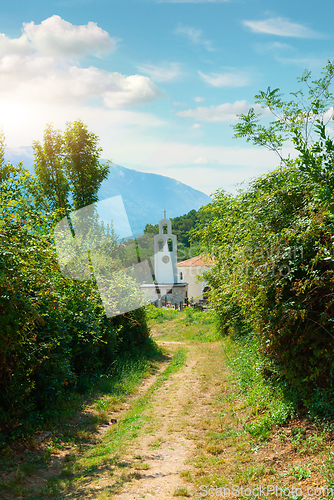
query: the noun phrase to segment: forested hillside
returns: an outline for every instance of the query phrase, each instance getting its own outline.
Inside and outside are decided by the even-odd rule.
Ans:
[[[172,233],[177,236],[177,248],[178,262],[196,256],[200,252],[199,241],[199,237],[197,236],[192,237],[193,231],[200,223],[204,224],[207,217],[207,212],[193,209],[186,214],[177,217],[171,218],[172,226]],[[159,233],[159,225],[146,224],[144,231],[144,235],[154,235]]]
[[[191,234],[200,221],[203,223],[206,216],[206,212],[200,212],[193,209],[186,214],[171,219],[172,225],[172,233],[177,236],[177,258],[178,262],[182,261],[195,256],[200,252],[199,240],[198,236],[191,240]],[[153,262],[154,252],[154,235],[159,234],[159,224],[154,225],[147,223],[144,230],[144,234],[134,239],[128,239],[123,242],[123,248],[124,260],[128,266],[135,264],[140,260],[151,259],[152,266],[154,266]]]

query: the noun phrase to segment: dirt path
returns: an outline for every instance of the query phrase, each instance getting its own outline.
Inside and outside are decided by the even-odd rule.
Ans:
[[[154,498],[160,500],[196,494],[193,487],[187,483],[187,476],[195,470],[190,462],[198,445],[198,439],[203,430],[203,418],[213,418],[209,413],[213,395],[219,385],[214,376],[223,360],[222,350],[219,343],[205,343],[180,340],[172,328],[167,324],[153,333],[154,338],[167,354],[158,371],[143,381],[135,393],[131,395],[114,411],[108,411],[108,421],[116,420],[116,425],[102,425],[81,445],[63,446],[53,452],[45,470],[38,469],[22,479],[15,470],[5,478],[23,486],[15,494],[9,492],[3,498],[24,498],[40,500],[50,498],[60,499],[79,498],[97,500]],[[164,378],[165,371],[173,364],[174,355],[182,348],[186,357],[178,367]],[[78,423],[94,414],[93,406],[89,405],[70,423],[75,430]],[[50,431],[42,444],[47,447],[54,436]]]
[[[211,417],[211,401],[218,387],[215,383],[215,375],[222,359],[222,354],[219,344],[198,344],[182,342],[182,346],[187,349],[187,363],[154,394],[149,412],[150,422],[143,429],[140,436],[132,443],[131,448],[124,458],[130,461],[133,457],[137,457],[147,470],[138,469],[137,480],[127,483],[119,493],[113,496],[117,500],[135,500],[143,498],[153,498],[161,500],[175,498],[175,496],[196,496],[196,492],[186,481],[188,475],[194,472],[194,467],[189,463],[198,444],[198,439],[203,430],[203,419]],[[159,344],[172,351],[181,344],[177,342],[159,342]],[[210,364],[211,375],[207,373]]]

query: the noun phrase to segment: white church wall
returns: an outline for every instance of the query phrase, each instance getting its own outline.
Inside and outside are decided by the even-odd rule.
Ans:
[[[198,298],[198,297],[202,298],[203,292],[206,285],[206,281],[201,281],[197,282],[198,277],[202,275],[202,273],[209,268],[206,266],[191,266],[187,267],[178,267],[179,276],[181,272],[183,281],[188,283],[188,297],[191,298]]]

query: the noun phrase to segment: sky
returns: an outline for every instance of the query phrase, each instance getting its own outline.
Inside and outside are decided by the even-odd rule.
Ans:
[[[279,161],[275,154],[250,145],[243,140],[233,138],[233,124],[237,123],[237,115],[245,113],[253,106],[257,112],[269,113],[254,103],[254,95],[268,87],[279,88],[287,96],[300,88],[297,79],[307,67],[318,78],[327,61],[334,59],[333,28],[334,5],[327,0],[321,3],[296,1],[268,2],[261,0],[74,0],[40,2],[35,0],[27,2],[13,0],[2,7],[0,19],[0,121],[9,151],[13,153],[28,151],[34,140],[41,140],[47,122],[64,131],[67,121],[82,119],[91,131],[98,135],[103,152],[102,157],[125,167],[168,176],[210,195],[218,189],[234,192],[240,183],[278,167]]]

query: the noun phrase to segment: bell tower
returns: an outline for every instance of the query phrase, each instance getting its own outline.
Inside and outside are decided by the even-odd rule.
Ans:
[[[171,221],[166,218],[166,210],[164,210],[164,218],[159,221],[159,234],[154,236],[154,256],[155,278],[156,284],[172,284],[177,283],[178,279],[177,270],[177,238],[172,233]]]

